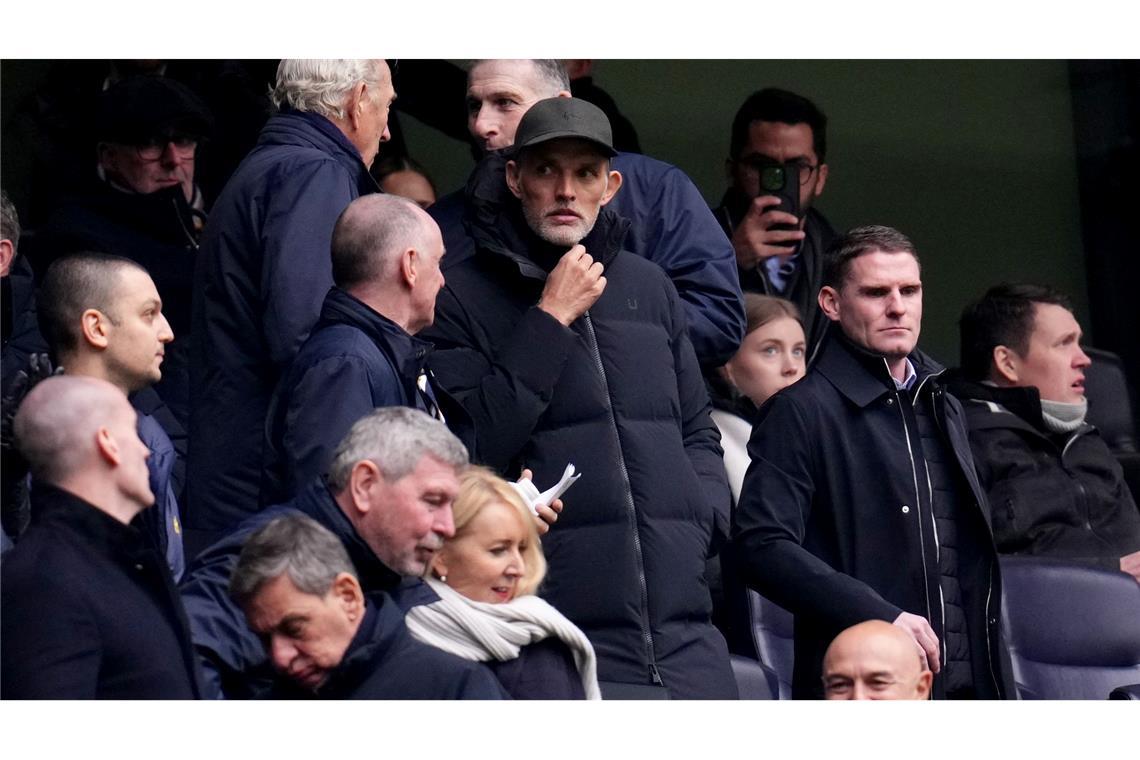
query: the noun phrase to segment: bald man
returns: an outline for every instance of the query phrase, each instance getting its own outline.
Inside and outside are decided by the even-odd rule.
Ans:
[[[432,346],[414,335],[434,322],[436,297],[445,280],[439,268],[444,249],[440,230],[432,218],[410,200],[391,195],[371,194],[352,201],[337,220],[332,236],[332,268],[334,284],[324,300],[319,321],[278,385],[270,404],[266,430],[266,477],[261,490],[262,507],[287,500],[326,470],[335,448],[354,422],[376,407],[405,406],[420,409],[452,424],[460,414],[438,395],[423,364]]]
[[[929,696],[933,675],[927,667],[923,653],[909,633],[900,627],[880,620],[870,620],[855,625],[845,630],[836,637],[826,651],[823,664],[823,679],[825,698],[829,700],[925,700]]]
[[[90,377],[58,376],[41,381],[25,398],[15,419],[13,432],[33,478],[31,493],[33,524],[0,566],[0,696],[5,699],[116,699],[195,698],[199,696],[196,665],[182,608],[167,565],[148,540],[128,523],[155,500],[146,463],[149,451],[137,434],[137,415],[121,390],[107,381]]]

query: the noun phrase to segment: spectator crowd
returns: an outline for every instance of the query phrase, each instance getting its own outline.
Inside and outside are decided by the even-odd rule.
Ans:
[[[818,208],[828,181],[826,114],[806,96],[773,87],[751,93],[730,123],[724,199],[712,209],[681,169],[641,153],[635,127],[593,79],[590,60],[480,60],[463,69],[438,61],[282,59],[265,95],[253,63],[124,61],[40,95],[14,122],[28,128],[35,181],[3,189],[0,247],[3,281],[3,554],[0,560],[0,696],[8,699],[733,699],[752,696],[755,681],[799,699],[1018,699],[1022,687],[1003,613],[1003,558],[1021,554],[1140,585],[1140,514],[1122,465],[1090,419],[1082,332],[1069,297],[1044,283],[987,283],[961,313],[961,368],[948,369],[918,347],[926,284],[917,245],[881,219],[839,232]],[[404,145],[393,103],[452,136],[467,134],[477,162],[464,187],[443,194]],[[794,620],[792,652],[776,659],[754,639],[758,603]],[[1114,688],[1140,683],[1140,654]]]

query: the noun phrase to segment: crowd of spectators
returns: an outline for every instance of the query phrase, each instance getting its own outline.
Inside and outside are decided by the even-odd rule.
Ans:
[[[117,61],[44,97],[15,124],[37,128],[36,183],[4,190],[0,244],[3,284],[3,558],[0,562],[0,683],[3,698],[344,699],[737,699],[735,653],[742,595],[757,592],[795,616],[793,698],[845,699],[1011,699],[1019,696],[1002,621],[1001,554],[1031,555],[1126,574],[1140,583],[1140,515],[1119,463],[1088,419],[1082,332],[1067,296],[1045,285],[997,283],[961,313],[962,368],[949,370],[918,348],[925,288],[918,249],[901,230],[872,222],[838,233],[815,206],[827,184],[827,116],[806,96],[773,87],[755,91],[730,123],[725,197],[712,209],[680,169],[641,153],[635,128],[595,83],[590,60],[479,60],[462,72],[443,62],[282,59],[267,96],[255,88],[257,65]],[[475,166],[465,186],[442,195],[402,142],[392,108],[397,97],[428,123],[456,135],[464,101]],[[80,96],[95,119],[86,125],[67,98]]]

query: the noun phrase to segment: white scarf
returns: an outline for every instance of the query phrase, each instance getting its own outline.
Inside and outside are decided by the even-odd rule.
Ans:
[[[543,599],[533,595],[522,596],[505,603],[487,603],[470,600],[434,578],[425,578],[425,582],[439,595],[440,601],[415,607],[406,613],[406,627],[420,641],[465,659],[483,662],[491,660],[505,661],[517,658],[523,646],[555,636],[569,647],[580,675],[587,699],[601,699],[596,673],[596,657],[592,646],[581,630]]]

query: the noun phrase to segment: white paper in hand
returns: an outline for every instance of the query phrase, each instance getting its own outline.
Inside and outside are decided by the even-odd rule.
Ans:
[[[522,479],[512,484],[532,512],[537,515],[537,507],[541,505],[548,505],[563,494],[569,487],[581,477],[581,473],[575,474],[575,466],[571,462],[566,468],[561,479],[557,484],[543,492],[538,492],[537,487],[528,479]]]

